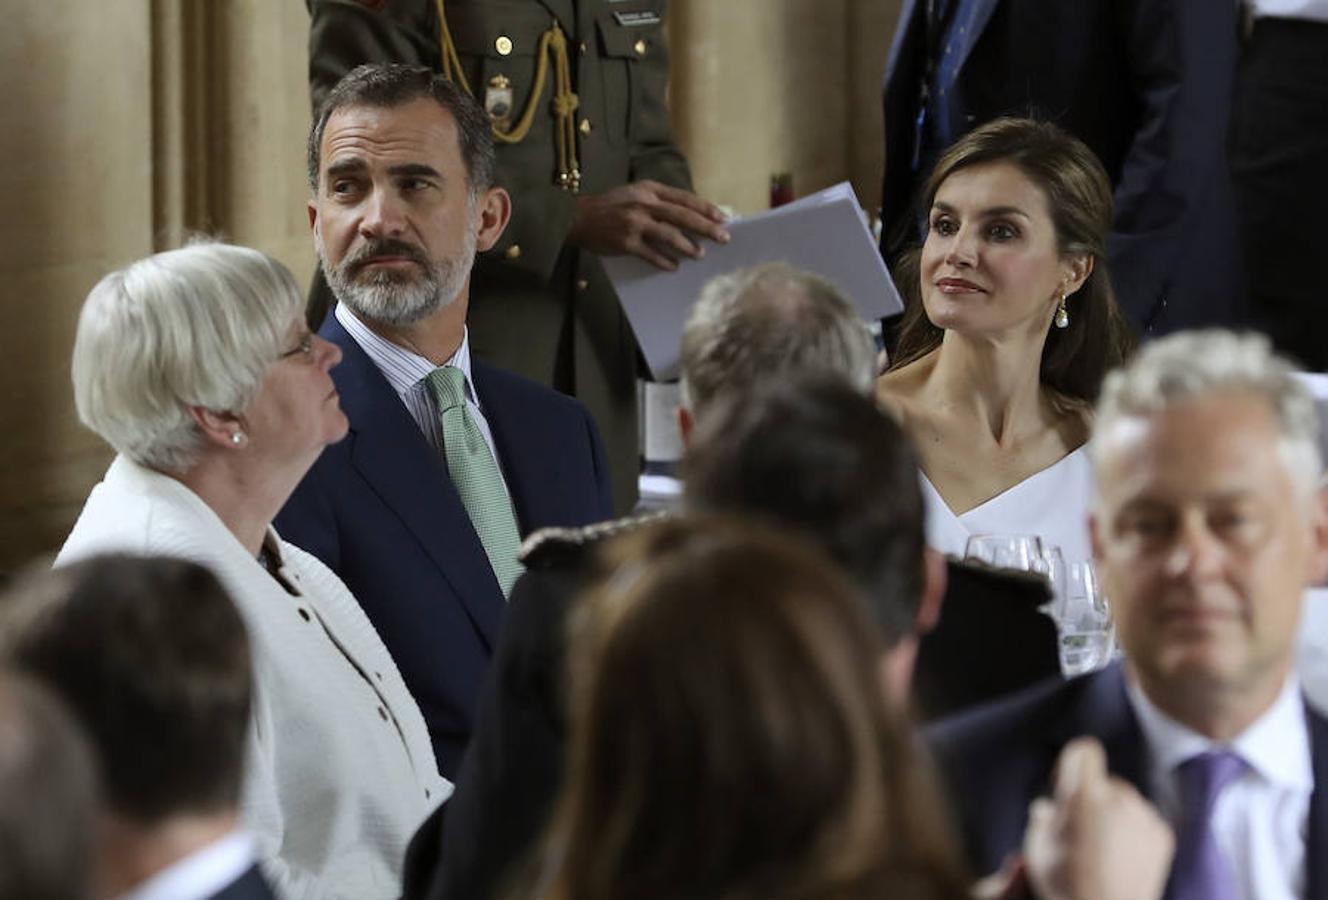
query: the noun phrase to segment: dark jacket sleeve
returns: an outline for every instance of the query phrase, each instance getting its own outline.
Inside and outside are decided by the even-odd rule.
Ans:
[[[1193,236],[1206,227],[1201,215],[1205,197],[1216,179],[1228,177],[1222,166],[1224,155],[1214,150],[1226,142],[1237,44],[1237,5],[1200,0],[1134,0],[1121,6],[1129,60],[1128,76],[1142,104],[1139,124],[1124,161],[1115,193],[1115,226],[1109,238],[1108,254],[1119,300],[1128,317],[1142,330],[1149,329],[1165,310],[1168,294]]]
[[[575,568],[526,572],[514,588],[496,653],[481,696],[477,725],[447,810],[432,887],[427,895],[432,900],[497,897],[505,879],[536,841],[549,814],[559,784],[563,759],[564,725],[562,697],[565,617],[581,579]]]

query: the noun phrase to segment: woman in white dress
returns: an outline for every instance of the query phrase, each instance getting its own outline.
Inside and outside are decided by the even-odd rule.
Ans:
[[[110,551],[183,557],[209,566],[226,586],[250,633],[256,682],[241,812],[260,862],[282,897],[394,898],[400,895],[402,861],[413,830],[452,787],[439,774],[422,716],[381,640],[345,585],[315,558],[280,540],[269,523],[324,447],[346,435],[348,425],[328,372],[340,361],[340,350],[307,330],[298,288],[286,268],[253,249],[203,243],[155,255],[109,275],[91,291],[80,316],[71,372],[80,419],[119,451],[101,483],[94,488],[56,564]]]
[[[901,288],[910,295],[893,366],[878,381],[878,398],[900,417],[921,455],[930,544],[946,553],[961,554],[970,534],[1036,534],[1061,547],[1067,561],[1090,557],[1086,520],[1091,494],[1091,472],[1084,447],[1089,435],[1091,407],[1105,373],[1121,361],[1134,344],[1130,329],[1116,304],[1103,257],[1112,218],[1112,187],[1099,161],[1085,145],[1050,123],[1008,118],[995,120],[962,137],[939,161],[924,193],[929,225],[923,245],[896,265]]]

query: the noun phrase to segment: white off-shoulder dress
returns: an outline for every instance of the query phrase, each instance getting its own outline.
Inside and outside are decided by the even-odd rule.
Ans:
[[[920,474],[927,517],[926,525],[928,544],[941,552],[962,557],[969,537],[976,534],[1037,535],[1060,548],[1066,562],[1092,559],[1087,519],[1092,499],[1093,475],[1086,447],[1081,446],[1057,462],[960,515],[953,512],[924,473]]]

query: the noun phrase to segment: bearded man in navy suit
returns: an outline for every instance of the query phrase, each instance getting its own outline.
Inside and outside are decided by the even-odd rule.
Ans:
[[[1171,898],[1328,898],[1328,722],[1305,704],[1292,664],[1304,590],[1328,574],[1328,511],[1320,485],[1322,469],[1313,400],[1263,338],[1211,331],[1177,335],[1149,344],[1127,368],[1109,377],[1100,400],[1093,443],[1099,495],[1091,519],[1095,564],[1114,613],[1125,661],[1094,675],[1043,687],[942,723],[931,732],[974,867],[990,872],[1021,845],[1031,801],[1047,790],[1057,754],[1065,743],[1084,734],[1102,742],[1110,770],[1148,796],[1177,830],[1177,853],[1167,891]]]
[[[471,730],[479,686],[494,647],[508,591],[520,570],[516,555],[521,536],[546,525],[584,525],[612,514],[607,468],[596,426],[581,403],[532,382],[472,360],[466,328],[470,273],[476,252],[494,247],[511,216],[511,199],[495,182],[490,118],[470,96],[425,68],[366,64],[348,73],[326,98],[309,140],[310,222],[320,261],[338,302],[319,332],[342,349],[343,361],[332,376],[350,423],[349,436],[322,454],[275,521],[284,537],[316,555],[346,582],[377,629],[424,714],[443,775],[453,777]]]

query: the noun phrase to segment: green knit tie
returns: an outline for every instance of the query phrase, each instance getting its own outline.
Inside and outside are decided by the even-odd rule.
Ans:
[[[514,514],[495,459],[465,404],[465,374],[453,365],[434,369],[425,379],[437,403],[442,427],[446,461],[451,478],[482,544],[504,596],[509,596],[513,585],[524,569],[518,559],[520,537]]]

